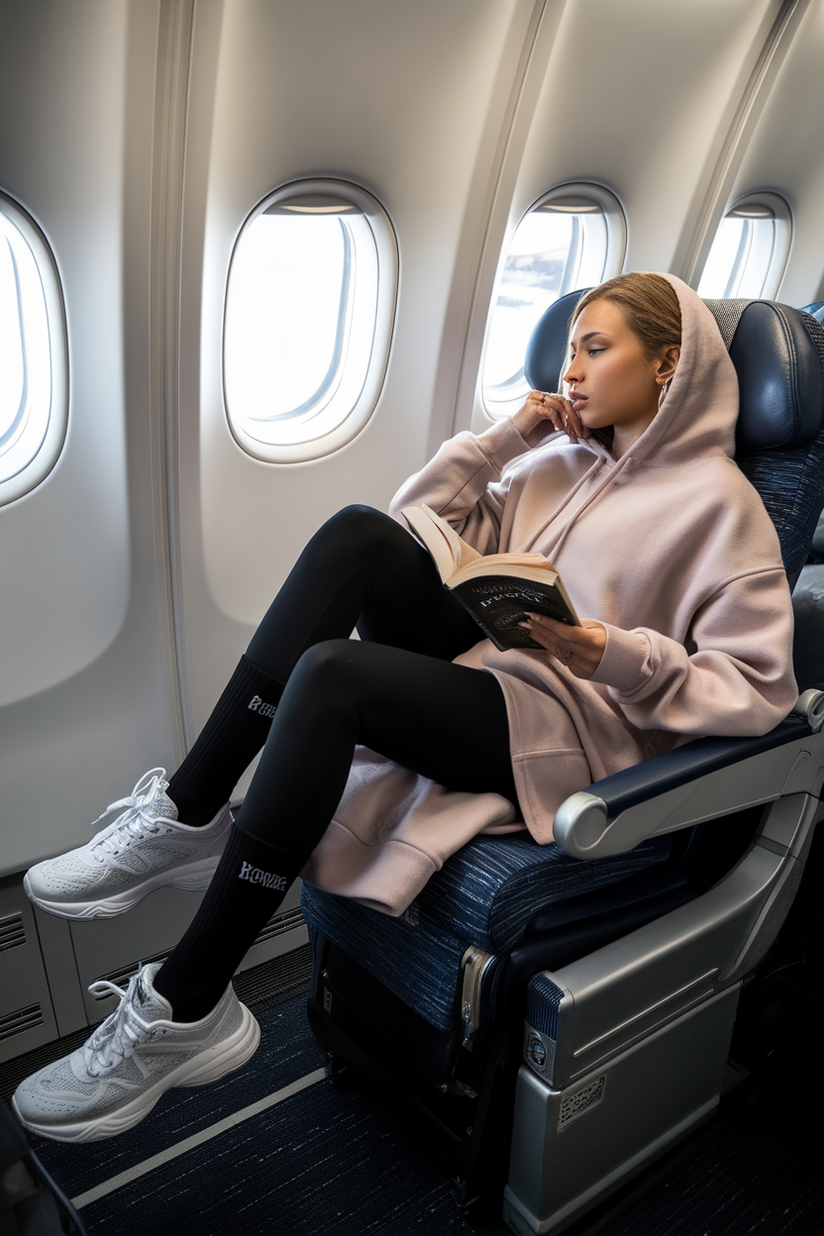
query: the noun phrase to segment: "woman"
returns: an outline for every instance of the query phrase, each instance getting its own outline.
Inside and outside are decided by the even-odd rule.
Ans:
[[[257,1024],[231,991],[231,974],[297,874],[400,914],[442,859],[479,830],[515,828],[515,804],[538,842],[551,839],[553,811],[573,791],[700,734],[760,734],[775,726],[796,700],[791,670],[791,605],[776,534],[758,496],[732,462],[738,401],[736,377],[713,318],[695,294],[675,277],[644,274],[613,279],[582,298],[572,325],[568,399],[533,391],[516,416],[479,436],[460,434],[400,490],[389,511],[426,501],[481,552],[538,550],[559,569],[579,613],[590,616],[575,629],[532,614],[526,622],[540,649],[497,652],[442,587],[428,557],[397,521],[362,508],[348,508],[313,538],[271,607],[198,741],[168,785],[155,774],[137,785],[123,815],[82,849],[31,869],[25,887],[37,905],[71,918],[117,914],[162,882],[197,888],[218,868],[193,923],[166,963],[144,967],[122,996],[119,1008],[79,1051],[23,1082],[13,1102],[27,1129],[61,1140],[92,1140],[135,1125],[169,1086],[201,1084],[245,1063],[258,1044]],[[224,803],[265,738],[263,757],[234,827]],[[346,638],[357,621],[361,642]]]

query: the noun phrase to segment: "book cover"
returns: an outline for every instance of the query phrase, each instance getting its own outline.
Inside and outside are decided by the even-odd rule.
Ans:
[[[444,584],[475,619],[484,634],[502,651],[514,648],[541,648],[527,630],[520,626],[528,612],[539,613],[572,625],[581,625],[557,571],[542,554],[496,554],[483,556],[466,543],[441,517],[425,506],[404,508],[403,513],[413,533],[431,555]]]

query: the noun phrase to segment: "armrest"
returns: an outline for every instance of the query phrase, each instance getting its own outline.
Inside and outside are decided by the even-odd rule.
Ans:
[[[824,692],[808,691],[800,698],[793,713],[768,734],[754,738],[703,738],[602,780],[566,799],[555,814],[554,839],[569,853],[580,858],[598,858],[631,850],[646,838],[678,830],[752,806],[773,801],[787,793],[819,793],[824,772]]]
[[[556,991],[545,1007],[557,1009],[554,1063],[545,1075],[556,1090],[575,1081],[656,1029],[751,973],[763,958],[783,924],[800,882],[815,828],[824,816],[824,805],[813,796],[794,793],[766,808],[769,820],[766,833],[726,875],[704,894],[594,951],[552,971],[543,971],[544,978]]]

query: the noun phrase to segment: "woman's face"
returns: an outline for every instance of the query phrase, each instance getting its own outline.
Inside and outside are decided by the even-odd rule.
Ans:
[[[646,359],[639,339],[628,325],[621,307],[605,298],[589,304],[576,319],[570,342],[572,359],[563,380],[570,385],[569,398],[583,425],[593,430],[614,426],[616,447],[620,443],[623,449],[642,434],[656,414],[663,381],[674,371],[678,349],[664,349],[667,355],[675,351],[675,362],[668,365],[665,356]]]

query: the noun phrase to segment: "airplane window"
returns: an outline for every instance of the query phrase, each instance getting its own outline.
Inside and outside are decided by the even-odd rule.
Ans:
[[[248,452],[264,460],[287,462],[315,458],[341,446],[357,433],[373,411],[386,367],[397,285],[397,255],[392,228],[377,201],[355,186],[317,181],[294,185],[266,200],[245,224],[234,251],[228,280],[224,336],[224,382],[227,413],[235,437]]]
[[[514,234],[499,278],[487,338],[483,369],[483,396],[486,409],[494,417],[510,414],[521,404],[528,389],[523,367],[527,342],[540,316],[557,298],[577,289],[591,286],[621,272],[627,235],[623,213],[614,195],[596,185],[565,185],[546,195],[523,217]]]
[[[0,505],[16,499],[36,486],[53,466],[64,440],[67,413],[65,327],[62,301],[53,257],[35,224],[15,202],[0,193]]]
[[[791,216],[788,204],[775,193],[751,194],[735,205],[721,221],[706,262],[698,288],[698,295],[709,299],[743,298],[751,299],[772,298],[777,295],[789,252],[791,235]]]

